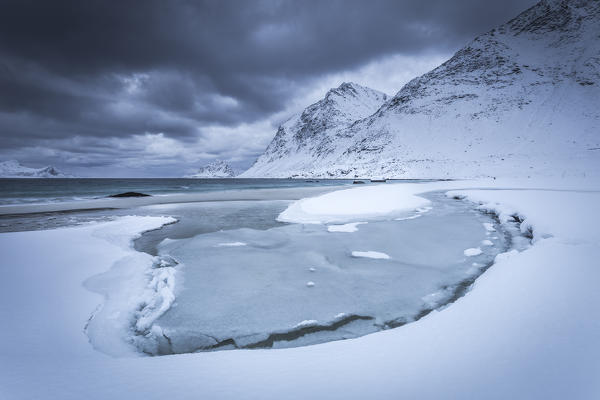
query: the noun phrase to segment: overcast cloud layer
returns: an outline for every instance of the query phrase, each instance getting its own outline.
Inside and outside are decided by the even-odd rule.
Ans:
[[[479,0],[299,1],[32,1],[0,1],[0,160],[16,159],[29,166],[53,165],[81,176],[180,176],[218,157],[231,162],[239,169],[247,168],[273,137],[278,123],[323,96],[327,89],[349,80],[393,94],[410,79],[438,65],[475,36],[503,23],[536,2],[532,0],[483,1]]]

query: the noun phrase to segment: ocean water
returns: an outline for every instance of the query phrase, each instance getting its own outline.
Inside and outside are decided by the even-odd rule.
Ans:
[[[0,179],[0,232],[22,231],[46,229],[75,225],[92,221],[104,221],[123,215],[162,215],[166,212],[159,208],[161,204],[169,203],[179,205],[168,210],[179,217],[189,211],[192,217],[198,208],[192,205],[197,203],[206,203],[217,204],[225,202],[251,200],[255,202],[273,200],[293,200],[318,194],[341,187],[352,185],[351,180],[305,180],[271,179],[164,179]],[[107,196],[125,192],[138,192],[151,195],[151,197],[133,198],[108,198]],[[226,216],[212,213],[208,217],[216,228]],[[244,218],[257,219],[249,214],[245,216],[239,216],[236,222],[245,227]],[[180,218],[187,222],[194,218]],[[203,224],[207,230],[212,229]],[[186,208],[183,204],[191,205]]]
[[[136,179],[73,178],[69,179],[0,179],[0,205],[35,204],[84,200],[100,199],[110,195],[126,192],[139,192],[152,195],[161,195],[184,194],[218,191],[256,189],[287,188],[346,185],[351,184],[352,180],[313,180],[279,179],[206,179],[170,178],[142,178]]]

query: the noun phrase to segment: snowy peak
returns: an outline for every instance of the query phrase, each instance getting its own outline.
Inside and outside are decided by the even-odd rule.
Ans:
[[[319,124],[326,129],[343,124],[348,124],[372,114],[375,111],[387,100],[387,95],[381,92],[353,83],[344,82],[338,87],[329,90],[323,99],[308,107],[301,113],[300,118],[303,123],[313,126]]]
[[[597,18],[600,11],[600,3],[596,0],[544,0],[525,11],[499,28],[502,33],[508,29],[515,35],[525,32],[529,33],[542,34],[555,31],[570,32],[576,30],[583,20]]]
[[[221,160],[217,160],[200,168],[197,173],[187,176],[189,178],[232,178],[235,174],[233,170],[229,164]]]
[[[391,99],[354,84],[344,84],[328,92],[325,98],[283,124],[268,149],[244,176],[301,177],[335,177],[462,178],[485,177],[578,176],[600,175],[600,49],[600,0],[543,0],[506,23],[474,39],[440,66],[408,83]],[[383,100],[381,107],[375,105]]]
[[[295,115],[281,125],[272,141],[264,153],[249,170],[239,176],[243,177],[264,176],[291,176],[295,174],[291,170],[303,170],[309,166],[305,164],[315,158],[331,157],[339,148],[339,142],[344,140],[343,131],[357,121],[372,114],[380,108],[388,98],[386,94],[354,83],[344,82],[339,87],[330,89],[321,100],[309,106],[300,113]],[[273,164],[274,160],[279,160],[286,166]]]
[[[26,167],[22,165],[16,160],[8,160],[10,161],[0,162],[0,177],[7,178],[66,178],[71,176],[63,173],[55,168],[51,166],[44,167],[39,169]]]
[[[390,101],[386,108],[413,111],[409,103],[424,97],[437,96],[436,100],[452,101],[467,98],[473,99],[478,95],[470,90],[476,86],[498,89],[506,89],[508,84],[518,90],[525,85],[554,84],[574,77],[579,85],[590,85],[600,83],[600,57],[598,43],[600,39],[600,0],[544,0],[527,10],[508,22],[478,37],[459,51],[449,60],[430,72],[409,82]],[[455,93],[444,98],[438,95],[448,94],[435,86],[441,84],[452,84]],[[436,106],[430,102],[429,106]]]

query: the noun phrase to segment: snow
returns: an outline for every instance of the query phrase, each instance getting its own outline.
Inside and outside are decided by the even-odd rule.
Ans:
[[[494,229],[493,224],[489,223],[483,223],[483,225],[486,230],[486,231],[491,232],[495,231],[495,227]]]
[[[518,212],[533,228],[534,244],[524,252],[515,251],[496,257],[496,263],[477,280],[469,292],[456,302],[413,323],[354,339],[281,350],[225,351],[157,357],[110,357],[92,348],[82,328],[103,298],[81,286],[90,277],[110,270],[112,265],[128,257],[145,270],[152,261],[150,256],[138,255],[129,247],[131,239],[144,230],[154,229],[169,221],[165,218],[129,217],[110,222],[57,230],[0,234],[0,247],[3,257],[0,287],[0,318],[3,324],[0,345],[0,386],[6,399],[133,399],[194,398],[226,399],[237,398],[276,399],[333,398],[346,399],[403,397],[425,399],[454,398],[516,399],[537,398],[599,398],[600,346],[597,339],[600,334],[600,307],[598,256],[600,250],[600,185],[588,183],[583,190],[567,190],[559,181],[550,186],[532,182],[526,191],[519,185],[488,184],[498,190],[482,190],[481,182],[446,183],[415,188],[415,194],[430,190],[450,190],[502,215]]]
[[[244,242],[225,242],[223,243],[219,243],[214,246],[219,247],[236,247],[245,246],[248,244]]]
[[[338,87],[328,91],[323,99],[309,106],[302,112],[291,117],[280,126],[274,138],[267,148],[250,169],[241,174],[241,178],[303,176],[303,171],[311,169],[315,158],[326,156],[330,157],[334,153],[340,156],[343,149],[339,144],[348,142],[340,133],[357,120],[369,116],[380,108],[388,98],[386,94],[354,83],[345,82]]]
[[[25,167],[15,160],[10,160],[8,161],[0,162],[0,178],[68,178],[73,176],[65,174],[51,166],[40,168],[33,168]]]
[[[377,259],[390,259],[390,256],[384,253],[375,251],[352,251],[352,253],[351,253],[353,257],[359,257]]]
[[[216,160],[202,167],[195,173],[191,175],[186,176],[186,178],[230,178],[234,177],[235,173],[229,164],[221,160]]]
[[[493,246],[493,242],[489,240],[486,239],[481,242],[482,245],[487,246]]]
[[[412,193],[403,185],[378,185],[367,187],[360,187],[332,192],[316,197],[304,199],[295,202],[279,215],[278,220],[282,222],[307,223],[312,224],[339,222],[345,222],[351,220],[373,218],[389,215],[397,214],[430,204],[429,200],[417,196]]]
[[[482,252],[483,251],[479,248],[469,248],[464,250],[464,255],[468,257],[476,256],[481,254]]]
[[[395,220],[401,221],[404,220],[409,220],[418,218],[422,216],[422,214],[417,214],[415,215],[404,217],[395,218]]]
[[[315,320],[305,320],[303,321],[302,321],[296,325],[295,324],[295,328],[311,326],[317,325],[319,321]]]
[[[329,225],[327,228],[329,232],[341,232],[350,233],[358,231],[357,225],[367,224],[367,222],[353,222],[355,223],[351,223],[339,225]]]

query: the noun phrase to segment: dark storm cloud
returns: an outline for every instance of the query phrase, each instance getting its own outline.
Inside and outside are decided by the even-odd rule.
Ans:
[[[82,136],[103,138],[162,132],[168,136],[187,140],[202,133],[202,128],[211,125],[233,126],[260,119],[283,109],[299,88],[324,74],[353,69],[389,54],[447,53],[461,46],[475,35],[486,31],[532,5],[534,0],[511,0],[491,2],[477,0],[361,1],[109,1],[17,1],[0,1],[0,131],[4,148],[30,145],[37,140]]]

